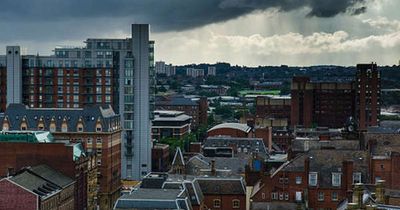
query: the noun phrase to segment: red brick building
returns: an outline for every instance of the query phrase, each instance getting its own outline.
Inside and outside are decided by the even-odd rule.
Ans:
[[[357,98],[356,107],[356,118],[359,122],[359,130],[366,130],[367,127],[372,126],[377,126],[379,122],[378,117],[380,114],[380,96],[381,92],[380,81],[380,72],[377,68],[377,63],[372,63],[370,64],[357,64],[356,94]]]
[[[246,210],[246,190],[245,185],[242,179],[217,178],[197,178],[201,189],[204,196],[204,203],[207,209],[216,210]]]
[[[51,210],[55,209],[62,210],[74,210],[74,203],[75,181],[61,173],[45,165],[37,165],[39,166],[29,167],[24,169],[15,174],[0,180],[0,209],[5,210],[24,209]]]
[[[76,181],[75,196],[75,203],[74,208],[79,210],[87,208],[93,204],[88,203],[88,189],[95,186],[87,185],[91,181],[87,176],[95,169],[97,172],[97,167],[92,165],[94,164],[95,158],[91,156],[87,157],[84,152],[82,145],[79,143],[72,144],[68,143],[56,143],[52,142],[52,137],[44,139],[35,139],[31,138],[31,134],[24,133],[4,134],[1,135],[0,146],[0,177],[6,177],[8,171],[19,170],[27,166],[33,166],[41,164],[45,164],[61,172]],[[40,134],[42,137],[44,134]]]
[[[89,154],[96,154],[96,163],[98,170],[97,178],[98,198],[98,202],[102,209],[111,209],[114,203],[120,195],[120,191],[121,185],[120,181],[121,177],[121,128],[119,115],[116,115],[111,107],[94,106],[82,108],[32,108],[19,104],[10,104],[7,109],[4,116],[0,121],[4,130],[49,130],[54,136],[56,141],[62,142],[81,143]]]
[[[288,123],[285,125],[280,125],[282,126],[286,126],[290,125],[291,99],[289,96],[258,96],[256,99],[256,125],[260,124],[258,119],[274,119],[276,122],[277,120],[278,119],[284,120]]]
[[[291,92],[291,126],[302,126],[306,127],[321,126],[334,128],[343,127],[349,118],[352,117],[359,123],[359,129],[364,130],[369,126],[374,126],[378,125],[378,118],[380,111],[380,73],[375,63],[370,64],[358,64],[355,81],[347,82],[336,82],[312,81],[307,77],[294,77],[292,81]]]
[[[182,111],[186,114],[192,117],[191,128],[195,130],[200,126],[207,126],[207,122],[208,116],[207,114],[208,106],[207,98],[201,97],[200,99],[196,100],[188,98],[177,96],[166,97],[158,96],[155,101],[155,110],[167,110]]]
[[[367,144],[367,148],[370,155],[369,172],[371,175],[370,183],[375,183],[379,180],[385,180],[385,187],[389,189],[396,190],[400,190],[400,183],[398,182],[398,178],[400,174],[400,167],[399,163],[400,159],[400,135],[396,133],[367,133],[363,135]]]
[[[310,209],[329,208],[336,209],[339,203],[348,197],[354,183],[364,182],[369,180],[368,173],[368,161],[366,153],[361,151],[317,150],[297,157],[278,168],[270,174],[263,177],[255,186],[251,196],[253,209],[295,209],[300,206]]]
[[[155,144],[152,149],[152,171],[155,172],[166,172],[169,170],[170,162],[170,158],[169,145],[163,144]]]

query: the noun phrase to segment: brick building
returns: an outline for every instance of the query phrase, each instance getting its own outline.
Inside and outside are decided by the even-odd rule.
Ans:
[[[88,192],[92,189],[96,189],[96,186],[89,185],[93,181],[89,175],[97,172],[97,167],[95,164],[95,157],[86,154],[81,143],[70,143],[54,142],[53,137],[47,132],[37,131],[39,132],[9,132],[3,131],[0,135],[0,177],[6,177],[9,171],[19,170],[27,166],[35,166],[41,164],[45,164],[56,170],[61,172],[72,179],[76,181],[74,196],[74,209],[80,210],[87,209],[94,209],[95,207],[94,197],[89,196],[97,196],[97,192],[93,195]]]
[[[292,81],[291,90],[291,126],[302,126],[306,127],[321,126],[336,128],[344,126],[349,118],[353,117],[358,123],[360,130],[364,130],[369,126],[374,126],[378,125],[378,118],[380,111],[380,73],[375,63],[370,64],[358,64],[354,81],[333,82],[319,81],[312,81],[307,77],[294,77]]]
[[[155,109],[160,110],[166,110],[181,111],[188,115],[192,117],[191,126],[193,130],[197,129],[200,126],[207,126],[207,115],[208,105],[207,98],[203,97],[197,100],[183,97],[179,96],[173,96],[169,97],[157,96],[155,103]]]
[[[290,125],[291,100],[290,96],[258,96],[256,99],[256,109],[255,124],[258,126],[265,127],[267,126],[263,126],[263,120],[269,119],[273,119],[275,120],[279,119],[288,121],[287,122],[287,124],[281,126],[286,126]]]
[[[154,118],[152,122],[152,140],[161,140],[164,138],[172,138],[181,139],[192,131],[190,130],[192,117],[185,114],[181,111],[172,111],[156,110],[154,113]]]
[[[51,210],[55,209],[64,210],[74,210],[74,203],[75,181],[63,174],[45,165],[38,165],[38,166],[26,168],[19,171],[14,175],[9,176],[0,180],[0,209],[5,210],[23,209],[26,210]]]
[[[379,180],[385,180],[385,187],[389,189],[396,190],[400,190],[400,183],[397,181],[400,174],[400,168],[398,162],[400,159],[400,135],[397,133],[369,132],[364,134],[364,140],[366,143],[366,147],[370,155],[370,161],[369,172],[371,175],[370,183],[375,183]]]
[[[299,156],[281,166],[271,173],[264,176],[261,179],[255,186],[251,196],[253,209],[294,209],[301,207],[311,209],[327,208],[336,209],[339,203],[350,196],[347,192],[350,192],[354,183],[368,182],[369,178],[367,153],[362,151],[319,150],[315,150]]]
[[[154,109],[155,84],[154,61],[154,41],[149,40],[150,34],[150,28],[148,24],[132,24],[130,28],[131,33],[129,37],[123,39],[96,38],[86,39],[82,47],[55,47],[53,55],[22,55],[20,46],[7,46],[4,55],[0,55],[0,112],[4,112],[6,105],[14,103],[27,105],[33,108],[81,108],[87,105],[111,105],[116,113],[120,114],[121,122],[124,126],[122,142],[122,177],[128,179],[139,179],[151,170],[151,127],[151,113]],[[133,147],[132,144],[141,145],[141,147]]]
[[[155,172],[165,172],[169,170],[170,162],[170,158],[169,145],[163,144],[155,144],[152,149],[152,171]]]
[[[49,130],[54,136],[56,142],[62,142],[81,143],[87,152],[96,154],[97,167],[99,172],[97,176],[98,198],[98,202],[102,209],[111,209],[114,203],[119,196],[121,173],[121,128],[119,115],[116,115],[110,106],[96,106],[81,108],[30,108],[26,106],[18,104],[10,104],[7,109],[3,118],[0,119],[4,130]]]
[[[381,92],[380,79],[380,72],[377,68],[377,63],[370,64],[357,64],[356,83],[356,118],[359,122],[359,130],[366,130],[370,126],[377,126],[379,122],[378,117],[380,114],[380,96]]]
[[[159,173],[149,173],[143,180],[140,187],[135,190],[130,194],[122,197],[118,201],[115,209],[119,210],[136,208],[169,209],[185,209],[202,210],[206,209],[215,210],[221,209],[226,210],[246,210],[246,190],[244,182],[242,178],[205,177],[187,176],[173,174]],[[173,201],[171,204],[167,201]]]

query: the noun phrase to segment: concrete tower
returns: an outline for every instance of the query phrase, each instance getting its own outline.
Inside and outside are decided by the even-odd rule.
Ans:
[[[152,145],[151,140],[151,106],[150,102],[151,98],[151,81],[150,58],[149,24],[132,24],[132,52],[134,59],[134,113],[133,146],[133,163],[132,165],[133,179],[139,179],[151,171],[151,149]]]
[[[22,103],[22,60],[20,52],[20,47],[18,46],[7,46],[6,49],[6,55],[7,77],[7,105],[11,103]]]

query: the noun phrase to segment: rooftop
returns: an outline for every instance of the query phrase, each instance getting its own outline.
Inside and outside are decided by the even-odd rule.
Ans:
[[[242,131],[248,133],[251,131],[251,126],[250,128],[247,124],[235,123],[221,123],[223,124],[219,124],[215,126],[208,130],[208,132],[218,129],[225,128],[241,130]]]

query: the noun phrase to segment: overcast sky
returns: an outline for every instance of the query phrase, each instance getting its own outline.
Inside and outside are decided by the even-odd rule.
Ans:
[[[353,65],[357,63],[374,61],[381,65],[389,65],[398,64],[400,59],[400,0],[394,0],[34,0],[30,1],[14,0],[0,0],[0,47],[4,55],[6,45],[21,45],[27,53],[49,55],[56,45],[81,46],[86,38],[125,38],[129,36],[131,23],[150,23],[152,32],[151,36],[156,42],[156,59],[176,64],[228,62],[234,64],[251,66],[266,65],[307,65],[326,64]]]

